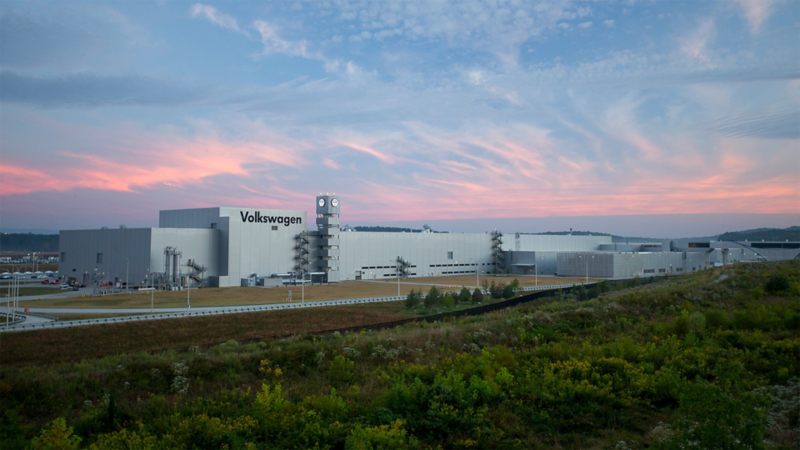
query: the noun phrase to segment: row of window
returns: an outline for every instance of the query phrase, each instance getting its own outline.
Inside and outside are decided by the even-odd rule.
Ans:
[[[361,268],[362,270],[371,269],[395,269],[398,267],[396,266],[373,266],[367,267],[365,266]],[[409,266],[412,268],[416,268],[418,266],[414,265]]]

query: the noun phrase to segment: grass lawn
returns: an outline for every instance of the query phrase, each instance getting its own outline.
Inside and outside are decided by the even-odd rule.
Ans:
[[[36,286],[31,287],[19,287],[19,295],[24,296],[47,295],[62,292],[58,287]],[[0,289],[0,298],[4,298],[8,296],[8,289]]]

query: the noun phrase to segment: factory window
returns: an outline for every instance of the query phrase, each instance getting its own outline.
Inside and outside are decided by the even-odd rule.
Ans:
[[[278,226],[272,226],[272,230],[275,231],[279,230],[278,229]]]
[[[96,263],[97,262],[99,264],[103,262],[103,253],[97,253]]]
[[[451,251],[449,252],[447,252],[447,258],[448,260],[452,260],[453,258],[453,252]]]
[[[210,228],[212,229],[216,229],[217,227],[217,223],[211,223]]]
[[[61,254],[59,262],[65,262],[66,260],[66,252],[61,252]]]
[[[666,271],[666,269],[662,268],[660,270],[659,268],[659,273],[665,273]]]

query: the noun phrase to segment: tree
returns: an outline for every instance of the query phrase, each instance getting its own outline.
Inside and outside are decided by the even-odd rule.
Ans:
[[[502,288],[501,295],[502,293],[502,298],[507,299],[513,298],[515,294],[514,289],[511,284],[509,284]]]
[[[498,299],[503,298],[503,290],[505,285],[495,285],[493,282],[491,287],[490,294],[493,299]]]
[[[515,278],[510,284],[511,288],[516,291],[520,286],[520,284],[519,280]]]
[[[483,295],[480,289],[476,288],[473,293],[472,295],[472,299],[474,303],[481,303],[483,299]]]
[[[432,286],[424,301],[425,307],[428,308],[432,307],[440,302],[440,294],[436,286]]]
[[[442,305],[447,308],[453,307],[455,304],[455,300],[454,296],[450,293],[446,293],[442,298]]]
[[[419,294],[412,289],[409,293],[405,301],[405,306],[410,309],[413,309],[420,304],[420,298]]]
[[[468,288],[464,287],[462,287],[462,289],[457,298],[458,301],[456,304],[459,302],[466,303],[467,303],[471,300],[472,296]]]

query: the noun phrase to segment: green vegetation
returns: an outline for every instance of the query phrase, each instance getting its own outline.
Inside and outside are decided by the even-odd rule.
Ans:
[[[619,288],[610,284],[564,292],[542,301],[479,316],[432,323],[416,323],[380,331],[311,336],[239,344],[231,333],[224,344],[155,353],[128,353],[69,363],[3,367],[0,377],[0,448],[334,448],[357,449],[431,448],[511,448],[722,449],[797,448],[800,429],[800,264],[741,264],[662,281],[637,280]],[[4,349],[8,348],[7,335],[0,335]],[[442,304],[447,297],[453,294],[440,291]],[[761,289],[760,301],[752,294]]]
[[[38,286],[34,285],[30,287],[19,287],[19,296],[27,296],[46,295],[55,294],[61,292],[58,287]],[[0,288],[0,298],[4,298],[9,296],[8,287],[4,288],[6,289]]]
[[[759,241],[763,240],[768,241],[800,241],[800,226],[794,226],[783,229],[767,228],[734,232],[726,232],[719,236],[719,240],[744,241],[744,240],[753,241]]]

